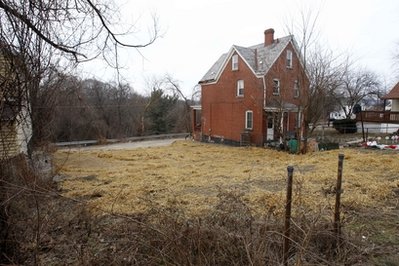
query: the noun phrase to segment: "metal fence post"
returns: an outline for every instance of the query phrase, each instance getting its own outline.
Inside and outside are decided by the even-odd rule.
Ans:
[[[288,264],[289,251],[290,239],[290,228],[291,210],[292,192],[293,174],[293,170],[294,170],[293,166],[288,166],[287,169],[288,174],[287,183],[286,201],[286,205],[285,210],[286,210],[285,215],[284,239],[283,245],[283,249],[284,265],[287,266]]]

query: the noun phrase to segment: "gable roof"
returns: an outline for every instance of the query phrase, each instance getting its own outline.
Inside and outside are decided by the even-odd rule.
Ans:
[[[264,46],[264,43],[248,47],[244,47],[233,45],[228,53],[224,53],[214,64],[207,72],[199,82],[200,83],[204,83],[213,82],[217,80],[225,67],[232,54],[236,51],[253,72],[256,76],[262,76],[266,74],[277,59],[289,43],[293,41],[293,37],[294,36],[290,35],[285,37],[277,39],[270,45]]]
[[[398,82],[387,95],[383,96],[382,99],[399,99],[399,82]]]

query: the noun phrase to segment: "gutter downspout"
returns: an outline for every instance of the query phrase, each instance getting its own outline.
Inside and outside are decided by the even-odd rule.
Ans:
[[[263,83],[263,95],[264,93],[263,98],[264,96],[263,101],[263,109],[267,108],[266,107],[266,87],[265,76],[262,77]]]
[[[264,74],[262,78],[263,82],[263,108],[262,115],[263,113],[262,117],[264,115],[266,107],[266,86],[265,77]],[[263,144],[265,147],[267,136],[268,133],[267,132],[268,129],[267,124],[267,116],[266,119],[266,124],[262,130],[262,131],[266,131],[264,132],[265,136],[263,136]],[[266,130],[263,129],[266,128]],[[262,119],[263,121],[263,118]]]

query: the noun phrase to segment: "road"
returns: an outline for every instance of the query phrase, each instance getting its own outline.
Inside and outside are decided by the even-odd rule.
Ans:
[[[98,145],[86,146],[63,148],[64,149],[68,149],[72,151],[87,150],[125,150],[141,148],[154,147],[162,146],[166,146],[170,145],[177,140],[182,140],[185,138],[171,138],[169,139],[163,139],[149,140],[143,141],[127,142],[119,143],[104,145]]]

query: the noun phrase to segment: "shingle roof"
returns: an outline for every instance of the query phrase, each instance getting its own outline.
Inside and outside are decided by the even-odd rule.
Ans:
[[[388,94],[382,97],[384,99],[399,99],[399,81],[392,89]]]
[[[200,81],[200,83],[203,83],[215,81],[225,65],[228,58],[232,53],[233,50],[237,51],[238,53],[256,75],[265,75],[278,57],[288,44],[294,38],[290,35],[285,37],[281,38],[275,40],[274,43],[265,47],[263,43],[256,45],[248,47],[244,47],[233,45],[229,52],[222,55],[207,72]]]
[[[201,80],[200,82],[207,82],[216,80],[217,74],[218,74],[218,70],[221,69],[228,54],[229,53],[226,53],[220,56],[220,57],[208,71]]]

